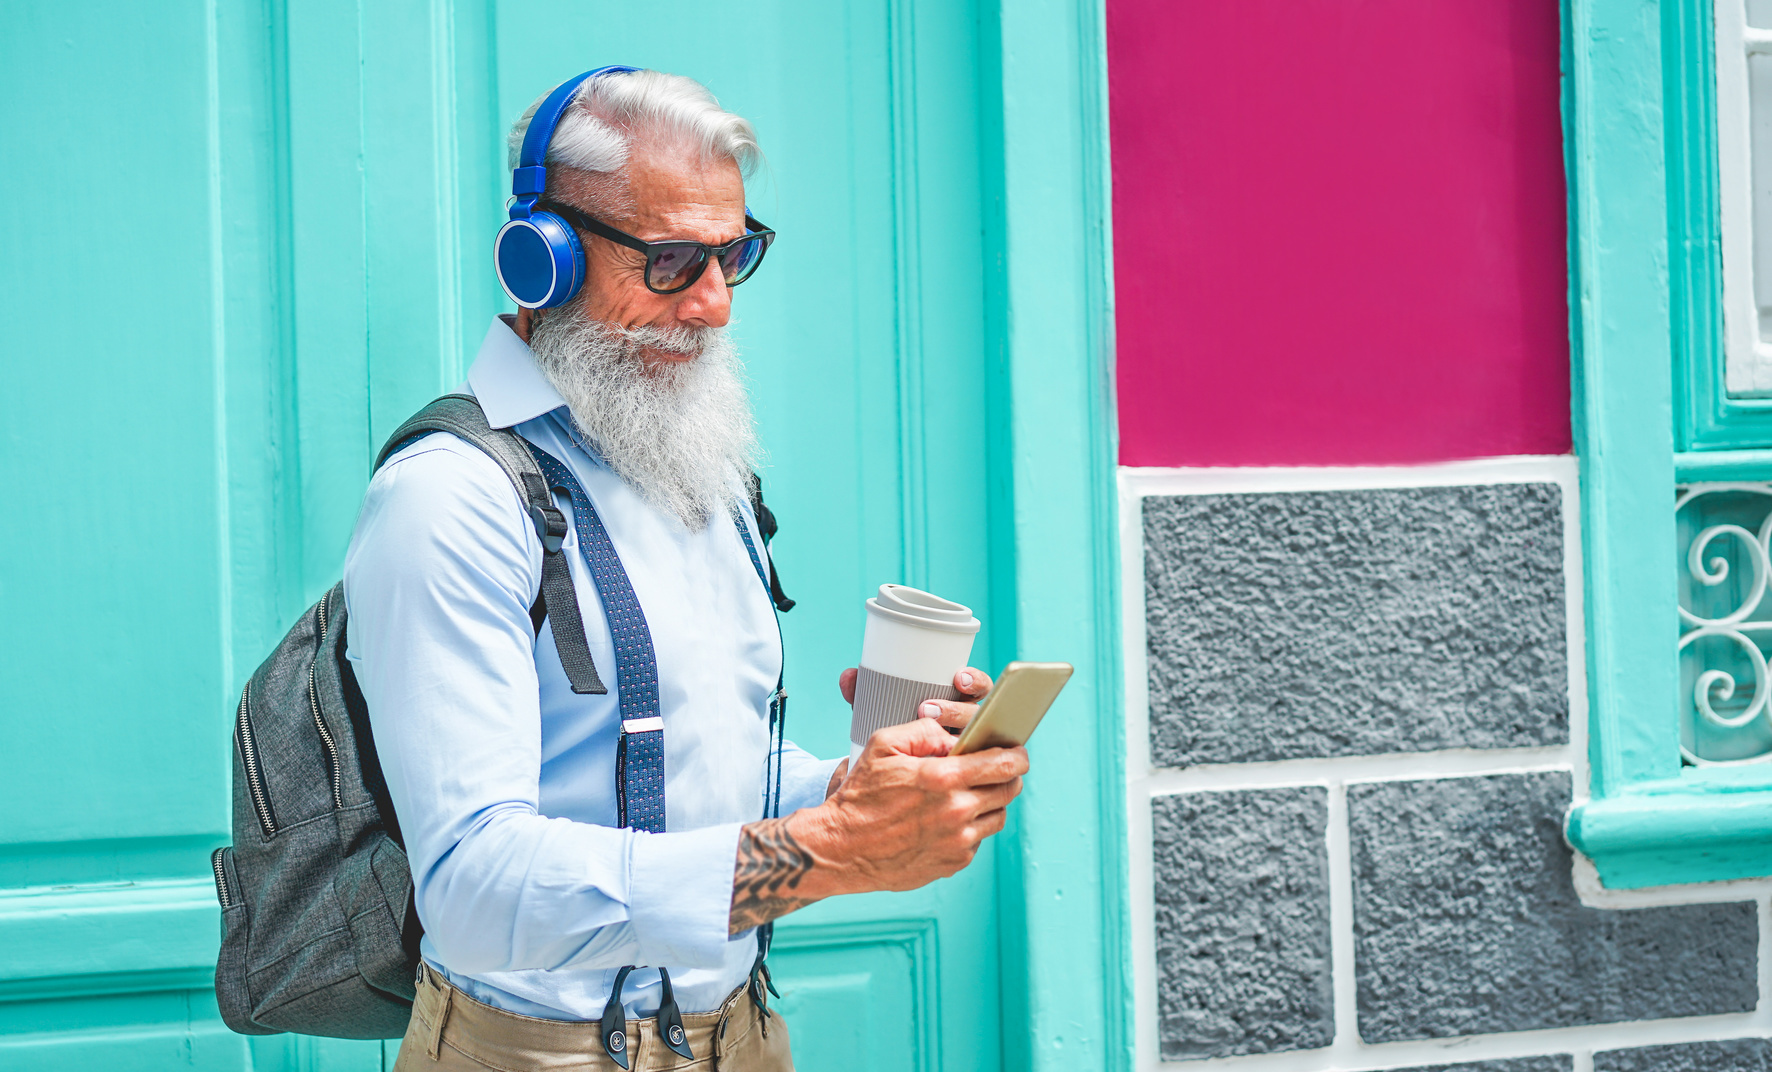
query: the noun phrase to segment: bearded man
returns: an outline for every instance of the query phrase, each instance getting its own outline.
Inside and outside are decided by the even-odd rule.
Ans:
[[[423,938],[417,1000],[397,1069],[676,1068],[713,1059],[727,1071],[791,1069],[786,1026],[760,1002],[758,927],[832,894],[916,888],[967,865],[982,839],[999,830],[1027,765],[1020,748],[949,757],[950,735],[976,708],[963,702],[925,704],[914,723],[877,732],[855,764],[818,760],[788,743],[771,750],[769,715],[783,656],[764,573],[766,552],[746,484],[758,452],[738,359],[727,332],[732,290],[757,263],[718,253],[749,234],[743,180],[759,160],[753,129],[691,80],[656,72],[621,70],[585,79],[548,141],[542,205],[571,223],[583,248],[583,287],[566,303],[495,320],[460,390],[475,395],[491,427],[510,429],[561,466],[550,484],[577,484],[584,497],[555,493],[571,524],[563,545],[591,656],[610,685],[604,695],[574,690],[551,632],[531,619],[544,567],[541,541],[508,477],[487,455],[449,434],[428,434],[395,453],[371,480],[344,570],[351,656],[409,858]],[[664,749],[660,833],[623,826],[628,802],[618,784],[630,690],[654,690]],[[764,818],[765,766],[779,758],[780,818]],[[626,578],[615,585],[606,556],[594,574],[580,542],[608,547]],[[976,698],[991,681],[970,668],[954,684]],[[511,133],[514,159],[535,107]],[[641,655],[655,659],[655,672],[630,673]],[[853,699],[853,669],[839,685]]]

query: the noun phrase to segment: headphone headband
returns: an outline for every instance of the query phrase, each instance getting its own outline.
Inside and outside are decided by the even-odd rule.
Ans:
[[[580,88],[589,79],[611,73],[635,73],[639,68],[622,65],[610,65],[586,72],[557,86],[538,107],[527,128],[512,180],[512,193],[516,200],[509,211],[512,220],[528,217],[545,187],[546,177],[545,159],[547,150],[558,123]]]

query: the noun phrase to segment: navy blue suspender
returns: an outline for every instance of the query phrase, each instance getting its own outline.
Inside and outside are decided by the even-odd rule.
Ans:
[[[579,549],[603,603],[614,643],[621,729],[617,747],[618,821],[622,827],[657,833],[666,830],[663,721],[661,713],[656,655],[645,616],[609,535],[583,487],[565,464],[535,445],[528,444],[551,488],[570,496]],[[779,679],[769,704],[770,758],[765,774],[765,814],[771,818],[779,812],[785,693]],[[621,990],[634,965],[619,970],[603,1015],[600,1033],[608,1055],[623,1069],[630,1067]],[[661,966],[662,995],[657,1017],[661,1039],[684,1059],[692,1059],[667,970]],[[767,596],[771,595],[769,580],[743,516],[734,510],[734,522]],[[751,971],[751,990],[762,1005],[759,983],[769,984],[764,963],[772,928],[766,925],[758,933],[759,953]]]
[[[646,618],[608,533],[579,481],[563,463],[538,448],[533,451],[549,485],[570,495],[580,552],[603,603],[614,646],[621,726],[617,754],[618,819],[622,827],[657,833],[665,831],[664,750],[656,656]]]

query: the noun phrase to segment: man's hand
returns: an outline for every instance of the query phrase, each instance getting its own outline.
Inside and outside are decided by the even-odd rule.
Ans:
[[[1008,803],[1018,795],[1029,763],[1024,749],[990,749],[963,756],[948,755],[955,740],[945,726],[963,727],[976,709],[975,704],[940,702],[935,714],[875,732],[847,778],[841,765],[826,803],[785,817],[748,824],[740,834],[729,933],[737,933],[831,895],[879,890],[911,890],[952,874],[969,864],[983,840],[1003,828]],[[970,669],[971,681],[955,684],[969,695],[982,695],[990,686],[989,677]],[[847,698],[853,695],[852,671],[840,682]]]
[[[820,866],[828,866],[840,892],[913,889],[954,873],[970,863],[982,840],[1004,827],[1006,806],[1018,795],[1029,763],[1024,749],[991,749],[963,756],[948,756],[955,739],[932,718],[876,731],[854,769],[825,805],[789,817],[796,836]]]
[[[957,732],[965,727],[978,709],[977,703],[931,700],[919,705],[918,717],[936,719],[940,724]],[[982,698],[993,686],[991,676],[973,667],[966,667],[956,673],[954,683],[956,690],[976,700]],[[839,689],[846,703],[853,705],[858,672],[857,668],[848,668],[839,675]],[[827,799],[834,794],[847,775],[849,760],[845,759],[838,765],[827,786]]]

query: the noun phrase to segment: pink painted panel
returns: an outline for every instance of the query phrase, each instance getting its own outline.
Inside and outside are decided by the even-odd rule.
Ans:
[[[1540,0],[1108,0],[1121,462],[1130,465],[1293,465],[1415,463],[1466,457],[1570,451],[1568,314],[1558,72],[1558,4]]]

